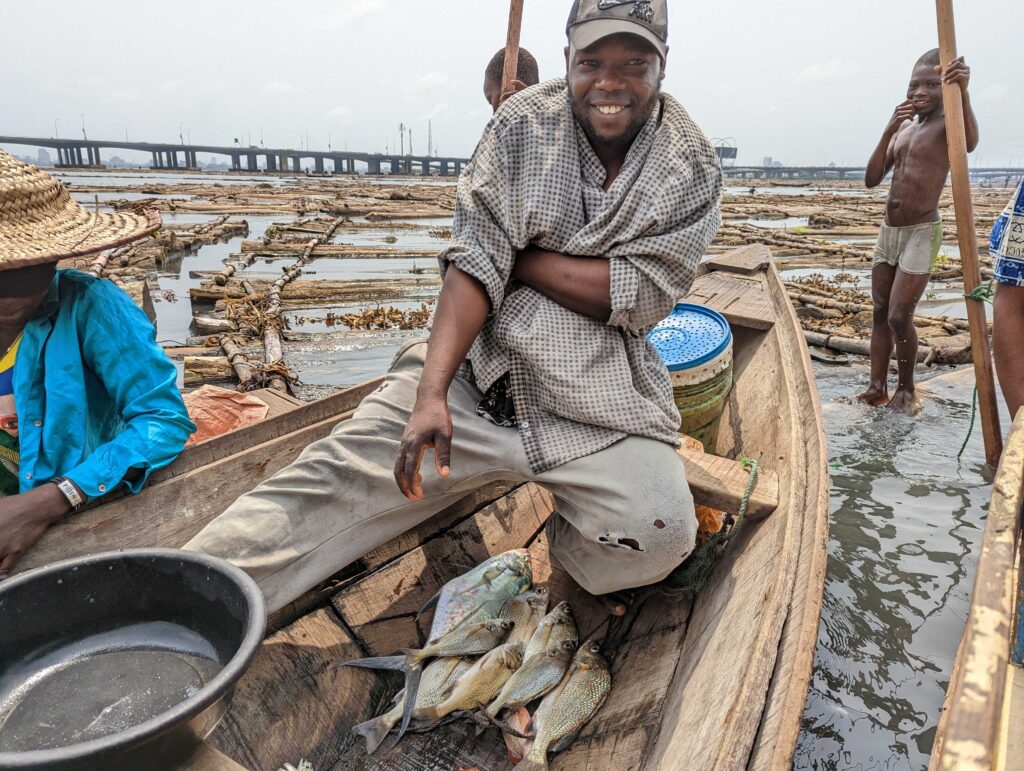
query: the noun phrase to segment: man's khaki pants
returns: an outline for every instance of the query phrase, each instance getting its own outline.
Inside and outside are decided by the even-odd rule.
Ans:
[[[450,476],[441,479],[428,452],[422,464],[424,499],[413,502],[401,495],[392,471],[413,404],[427,346],[419,340],[400,351],[382,386],[359,405],[352,418],[339,424],[329,436],[308,446],[294,462],[236,501],[184,547],[225,558],[254,576],[272,613],[372,549],[410,529],[480,487],[496,481],[536,482],[552,492],[558,509],[546,526],[553,555],[581,586],[595,595],[654,583],[666,577],[693,549],[697,524],[682,461],[671,445],[648,438],[628,437],[603,450],[536,475],[529,466],[517,429],[496,426],[475,413],[482,395],[470,382],[456,377],[448,396],[453,428]]]

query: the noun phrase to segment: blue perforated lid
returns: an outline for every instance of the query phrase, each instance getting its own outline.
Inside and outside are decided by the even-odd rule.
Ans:
[[[729,323],[720,313],[708,307],[685,303],[676,304],[671,314],[657,325],[647,336],[670,371],[686,370],[701,365],[720,355],[729,345],[732,335]]]

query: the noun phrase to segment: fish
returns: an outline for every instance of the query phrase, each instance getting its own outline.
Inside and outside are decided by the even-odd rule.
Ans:
[[[542,619],[526,646],[525,655],[527,660],[547,649],[550,645],[566,640],[570,640],[574,643],[578,642],[578,632],[574,617],[568,603],[563,601]]]
[[[420,615],[435,606],[428,642],[439,639],[464,623],[473,623],[498,617],[505,602],[531,587],[532,581],[532,568],[529,555],[526,549],[514,549],[492,557],[466,573],[449,581],[421,608]]]
[[[416,700],[416,708],[425,708],[434,706],[443,700],[457,679],[472,666],[473,661],[465,658],[453,657],[444,657],[436,659],[424,668]],[[383,714],[353,727],[352,732],[365,738],[367,754],[372,754],[380,745],[392,729],[401,720],[404,710],[404,690],[392,703],[392,708]]]
[[[497,647],[476,661],[454,684],[446,699],[435,706],[414,710],[413,717],[417,721],[416,728],[420,730],[431,727],[453,712],[475,710],[491,702],[515,671],[521,666],[524,648],[521,642],[511,642]]]
[[[507,642],[520,641],[526,646],[539,625],[547,610],[549,599],[549,593],[547,587],[537,587],[521,593],[515,597],[506,601],[500,610],[499,617],[514,621],[516,625]]]
[[[540,698],[560,683],[573,657],[576,645],[573,640],[563,640],[553,644],[543,651],[526,660],[505,684],[499,694],[482,713],[482,717],[494,719],[502,709],[517,709],[536,699]]]
[[[423,664],[430,658],[475,656],[487,653],[504,642],[514,627],[514,622],[506,619],[492,619],[487,621],[459,626],[438,640],[420,649],[404,649],[401,656],[373,657],[343,662],[341,666],[376,669],[398,670],[405,673],[405,695],[402,720],[398,734],[399,740],[407,730],[416,704]]]
[[[547,755],[551,752],[560,752],[573,742],[584,725],[601,709],[611,690],[612,680],[608,664],[600,652],[601,641],[588,641],[581,646],[561,683],[544,697],[534,716],[535,737],[532,747],[524,759],[512,771],[548,771]]]

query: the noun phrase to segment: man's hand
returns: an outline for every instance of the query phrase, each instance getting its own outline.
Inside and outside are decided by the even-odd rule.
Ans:
[[[896,134],[907,120],[913,120],[916,113],[911,100],[905,100],[896,107],[892,116],[884,131],[887,136],[891,136]]]
[[[499,106],[516,93],[529,87],[523,82],[518,80],[514,80],[510,83],[511,87],[509,91],[503,92],[499,98],[498,104]]]
[[[70,511],[71,504],[55,484],[45,484],[28,492],[0,499],[0,580],[8,576],[19,558],[34,545],[52,523]]]
[[[447,477],[450,472],[451,443],[453,428],[449,409],[445,398],[436,396],[426,397],[420,396],[417,400],[404,433],[396,461],[394,473],[396,481],[403,494],[411,500],[416,501],[423,499],[422,480],[420,469],[423,456],[428,447],[433,447],[437,472],[442,477]]]
[[[941,72],[943,84],[955,84],[959,86],[962,92],[966,91],[968,87],[970,78],[970,67],[966,65],[964,57],[960,56],[950,62],[944,70],[939,66],[935,67],[936,71]]]

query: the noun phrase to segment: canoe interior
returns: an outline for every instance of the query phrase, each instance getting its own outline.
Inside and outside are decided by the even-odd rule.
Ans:
[[[371,672],[337,667],[337,662],[422,643],[430,618],[417,621],[416,612],[446,581],[495,553],[527,545],[533,556],[535,581],[549,584],[553,601],[570,600],[583,636],[604,638],[615,683],[608,702],[571,748],[552,760],[552,769],[609,769],[709,767],[789,768],[810,676],[824,579],[827,530],[827,461],[820,409],[803,338],[767,248],[755,244],[705,262],[689,298],[724,312],[734,330],[734,385],[723,414],[717,451],[724,458],[757,458],[762,473],[753,497],[779,503],[767,518],[749,523],[732,543],[706,589],[694,600],[655,588],[641,592],[627,616],[614,620],[549,559],[543,529],[554,508],[551,496],[537,485],[491,485],[367,555],[270,618],[271,633],[240,684],[228,714],[208,741],[216,751],[250,769],[272,769],[307,758],[318,769],[510,769],[502,741],[492,730],[476,738],[460,723],[423,735],[409,735],[398,748],[367,759],[349,729],[383,710],[398,683]],[[187,449],[174,464],[155,473],[144,491],[81,513],[51,529],[17,567],[21,570],[84,553],[154,545],[179,547],[239,496],[292,461],[311,442],[323,437],[381,382],[377,379]],[[736,479],[713,465],[700,469],[709,496],[708,481],[735,488]]]
[[[549,585],[552,603],[568,599],[577,618],[582,638],[602,638],[612,663],[614,687],[607,703],[570,749],[552,759],[552,769],[677,768],[684,757],[687,767],[789,767],[810,673],[823,579],[827,479],[821,423],[805,351],[780,282],[763,249],[740,255],[740,272],[710,272],[698,279],[691,297],[724,310],[734,325],[735,384],[723,417],[718,452],[729,458],[751,457],[779,475],[780,505],[766,520],[751,523],[734,541],[707,588],[696,600],[655,587],[641,592],[625,618],[613,618],[549,558],[543,524],[553,512],[552,496],[534,484],[485,490],[369,554],[304,601],[273,619],[277,627],[243,680],[228,715],[209,741],[214,747],[249,768],[272,768],[307,757],[317,769],[366,771],[474,768],[496,771],[512,769],[501,736],[492,729],[479,736],[464,721],[424,734],[410,734],[395,748],[389,740],[370,758],[350,727],[383,711],[399,684],[395,676],[334,666],[339,660],[387,653],[424,642],[431,616],[417,620],[416,613],[443,583],[489,556],[511,548],[527,546],[533,559],[535,582]]]

